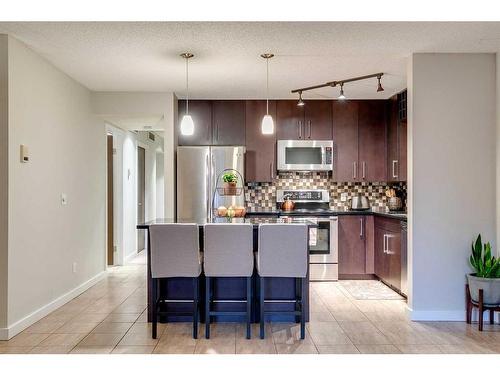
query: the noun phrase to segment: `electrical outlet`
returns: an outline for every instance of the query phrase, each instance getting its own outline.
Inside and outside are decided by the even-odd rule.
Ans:
[[[72,269],[73,273],[76,273],[77,271],[77,263],[75,262],[73,262]]]
[[[341,202],[346,202],[348,197],[348,193],[344,192],[342,192],[341,195]]]
[[[67,197],[66,193],[61,193],[61,205],[67,205]]]

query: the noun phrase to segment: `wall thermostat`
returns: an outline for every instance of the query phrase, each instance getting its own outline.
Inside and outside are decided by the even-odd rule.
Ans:
[[[26,163],[29,162],[29,156],[28,147],[25,145],[20,145],[20,158],[22,163]]]

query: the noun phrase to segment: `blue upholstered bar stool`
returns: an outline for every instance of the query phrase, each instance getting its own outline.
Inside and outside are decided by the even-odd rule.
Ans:
[[[259,229],[257,263],[260,286],[260,338],[264,340],[265,332],[265,316],[272,314],[291,314],[295,316],[300,316],[301,339],[305,339],[305,321],[304,298],[306,294],[306,280],[308,264],[308,227],[304,224],[260,224]],[[269,277],[283,277],[296,279],[296,286],[295,311],[266,311],[265,306],[266,302],[272,302],[265,299],[265,279]]]
[[[168,311],[161,311],[162,304],[167,301],[161,301],[158,295],[159,283],[160,279],[171,278],[192,278],[193,284],[193,297],[192,312],[182,313],[170,313],[175,315],[192,315],[193,319],[193,338],[197,338],[199,314],[199,277],[201,273],[201,255],[199,249],[199,230],[197,224],[158,224],[150,226],[151,255],[151,272],[153,281],[152,332],[152,338],[156,340],[158,315],[164,314],[169,315]]]
[[[212,316],[221,316],[225,315],[240,316],[245,316],[247,325],[247,340],[251,335],[251,284],[254,265],[253,246],[253,228],[252,224],[206,224],[204,230],[204,271],[206,279],[205,306],[206,338],[210,338],[210,325]],[[211,281],[216,277],[245,277],[247,285],[246,295],[246,299],[240,302],[246,302],[246,311],[212,311],[211,306],[213,301]]]

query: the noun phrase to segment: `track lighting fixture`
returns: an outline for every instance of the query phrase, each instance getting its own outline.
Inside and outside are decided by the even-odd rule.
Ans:
[[[377,77],[378,81],[378,85],[377,92],[381,92],[385,90],[384,89],[381,84],[381,75],[378,75]]]
[[[344,82],[340,83],[340,95],[338,97],[339,100],[343,100],[346,99],[345,94],[344,96],[343,86],[344,84],[342,83]]]
[[[299,91],[299,99],[297,105],[298,106],[304,106],[305,104],[305,103],[302,98],[302,93],[303,92]]]
[[[346,83],[368,79],[377,77],[378,83],[377,92],[381,92],[385,90],[384,89],[381,84],[381,79],[384,74],[383,72],[362,76],[341,80],[327,82],[322,84],[311,86],[295,89],[290,92],[295,93],[299,93],[299,102],[296,104],[300,106],[304,105],[302,98],[302,92],[312,90],[325,87],[332,87],[340,86],[340,94],[338,98],[342,100],[346,98],[343,89],[343,85]]]

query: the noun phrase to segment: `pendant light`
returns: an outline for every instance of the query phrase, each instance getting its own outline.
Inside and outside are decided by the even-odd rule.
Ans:
[[[297,105],[298,106],[302,107],[303,105],[304,107],[305,103],[302,98],[302,91],[299,91],[299,99]]]
[[[339,100],[345,100],[346,98],[344,94],[343,87],[343,83],[344,82],[340,83],[340,95],[338,97]]]
[[[186,62],[186,112],[181,121],[180,130],[182,135],[189,136],[194,134],[194,123],[192,118],[189,114],[189,74],[188,65],[189,59],[195,56],[191,53],[187,52],[179,55],[184,58]]]
[[[381,75],[378,75],[377,77],[378,81],[378,85],[377,92],[381,92],[385,90],[384,89],[381,84]]]
[[[274,134],[274,122],[272,117],[269,113],[269,59],[275,56],[271,53],[266,53],[261,55],[262,58],[266,59],[266,88],[267,92],[266,107],[266,115],[262,118],[261,129],[262,134]]]

